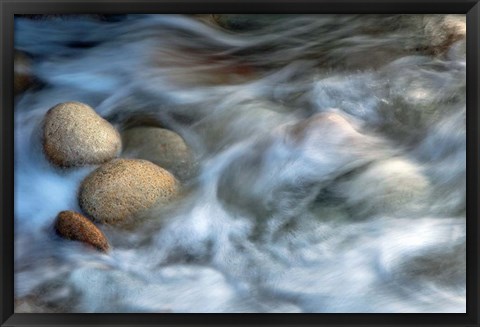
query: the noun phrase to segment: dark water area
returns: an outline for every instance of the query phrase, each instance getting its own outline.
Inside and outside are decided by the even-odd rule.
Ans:
[[[18,312],[322,312],[341,313],[466,312],[465,232],[466,163],[465,100],[465,17],[460,15],[277,15],[264,16],[192,15],[130,15],[107,18],[86,16],[38,18],[24,17],[15,18],[15,48],[26,55],[35,84],[15,98],[15,294]],[[113,246],[107,255],[56,237],[50,227],[61,210],[81,211],[77,197],[80,183],[96,166],[59,171],[45,159],[39,130],[45,113],[53,106],[63,101],[85,102],[120,131],[134,125],[162,126],[181,135],[192,151],[197,165],[183,182],[183,196],[166,208],[154,208],[145,213],[147,222],[131,230],[99,225]]]

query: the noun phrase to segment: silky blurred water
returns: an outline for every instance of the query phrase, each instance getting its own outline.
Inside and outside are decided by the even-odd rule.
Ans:
[[[85,16],[39,20],[15,18],[15,47],[32,57],[32,70],[40,84],[16,97],[15,110],[15,297],[34,299],[39,311],[80,312],[466,312],[465,242],[466,149],[465,118],[465,40],[452,38],[445,30],[465,26],[465,16],[301,15],[258,17],[241,29],[222,28],[210,16],[130,15],[107,21]],[[185,196],[168,208],[156,208],[145,214],[150,219],[136,230],[124,231],[100,226],[114,246],[110,254],[100,254],[76,242],[61,240],[52,233],[51,226],[59,210],[80,210],[76,199],[80,181],[96,167],[60,171],[50,165],[42,153],[39,129],[46,110],[63,101],[83,101],[121,130],[134,120],[149,118],[179,133],[194,152],[199,172],[184,184]]]

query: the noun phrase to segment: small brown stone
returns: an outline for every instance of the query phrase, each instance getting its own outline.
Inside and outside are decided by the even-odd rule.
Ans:
[[[70,240],[79,241],[90,245],[103,252],[107,252],[110,247],[106,236],[86,217],[78,213],[71,211],[63,211],[59,213],[55,222],[55,229],[57,234],[63,238]]]
[[[100,223],[126,227],[134,225],[140,214],[155,205],[168,204],[178,193],[178,182],[172,174],[160,167],[146,160],[126,159],[116,159],[100,167],[89,175],[81,184],[79,194],[79,203],[84,212]]]
[[[77,102],[67,102],[56,105],[47,112],[44,122],[43,131],[43,145],[45,154],[50,162],[60,167],[72,167],[93,164],[101,164],[115,158],[121,150],[121,140],[120,135],[114,127],[107,121],[98,115],[92,108],[85,104]]]

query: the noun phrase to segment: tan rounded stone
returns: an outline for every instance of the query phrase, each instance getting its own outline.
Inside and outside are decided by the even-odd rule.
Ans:
[[[191,176],[193,168],[193,155],[189,148],[181,136],[174,132],[166,129],[151,127],[136,127],[127,130],[121,134],[124,147],[123,155],[130,158],[136,158],[150,161],[171,172],[181,180],[185,180]]]
[[[164,169],[146,160],[116,159],[98,168],[87,177],[80,186],[79,197],[79,204],[84,211],[96,221],[105,224],[121,226],[130,226],[136,223],[141,213],[155,205],[168,204],[176,195],[180,186],[173,175]]]
[[[55,223],[55,230],[57,234],[63,238],[70,240],[79,241],[92,246],[98,250],[106,253],[110,247],[109,243],[105,235],[86,217],[78,213],[71,211],[63,211],[58,214]]]
[[[67,102],[56,105],[47,112],[44,122],[43,131],[43,143],[44,151],[49,161],[54,164],[61,167],[70,167],[104,163],[116,157],[121,149],[121,139],[119,134],[115,128],[107,121],[98,115],[92,108],[85,104],[77,102]]]

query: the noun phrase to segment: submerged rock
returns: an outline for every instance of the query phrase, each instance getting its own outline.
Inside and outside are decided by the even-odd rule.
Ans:
[[[346,200],[346,204],[353,207],[357,214],[363,214],[367,215],[373,212],[386,212],[393,214],[398,210],[402,209],[403,213],[407,208],[414,209],[420,208],[424,203],[429,191],[430,185],[429,181],[413,163],[407,160],[400,158],[391,158],[386,160],[381,160],[370,165],[363,171],[347,180],[345,184],[339,183]]]
[[[275,15],[269,14],[212,14],[211,18],[213,22],[224,28],[228,30],[240,32],[241,31],[249,31],[262,29],[274,24],[290,18],[295,17],[295,15],[291,15],[279,14]]]
[[[98,250],[106,253],[110,247],[109,243],[105,235],[86,217],[78,213],[71,211],[63,211],[58,214],[55,223],[55,229],[57,234],[63,238],[70,240],[79,241],[92,246]]]
[[[77,102],[67,102],[56,105],[47,112],[44,122],[43,131],[43,145],[44,151],[49,161],[54,164],[61,167],[70,167],[104,163],[116,157],[121,149],[121,140],[120,135],[114,127],[107,121],[98,115],[92,108],[85,104]]]
[[[18,51],[15,51],[14,58],[14,91],[15,95],[19,94],[23,92],[32,86],[34,80],[32,74],[31,61],[29,57],[22,52]]]
[[[405,280],[411,281],[411,284],[416,286],[420,283],[425,283],[439,287],[459,288],[465,285],[466,273],[466,245],[465,240],[461,241],[449,235],[451,239],[440,246],[424,249],[396,258],[399,261],[391,272],[391,278],[396,282],[400,283],[405,287]]]
[[[288,121],[288,114],[284,108],[267,101],[245,101],[234,106],[234,108],[226,107],[222,107],[213,114],[205,117],[193,126],[194,131],[199,135],[209,151],[215,152],[252,137],[261,139],[268,137],[268,133],[277,126]]]
[[[82,182],[79,193],[79,203],[82,209],[97,222],[105,224],[121,226],[131,226],[135,224],[140,214],[155,205],[167,204],[176,196],[179,189],[179,184],[173,175],[166,170],[146,160],[116,159],[100,167],[93,172]]]
[[[446,52],[452,44],[460,40],[465,39],[466,35],[466,15],[426,15],[423,19],[423,27],[426,39],[431,41],[427,50],[432,54],[437,55]]]
[[[53,309],[46,304],[41,301],[38,297],[32,296],[27,296],[20,298],[15,298],[14,303],[14,313],[59,313],[58,311]]]
[[[321,189],[338,177],[368,163],[383,155],[382,142],[374,137],[360,133],[353,124],[340,114],[329,112],[317,114],[295,124],[283,125],[272,132],[269,137],[252,143],[226,166],[219,179],[217,194],[221,201],[229,207],[245,214],[259,218],[269,217],[277,213],[288,216],[295,216],[314,200]]]
[[[148,160],[171,172],[181,180],[186,180],[192,175],[194,167],[194,160],[192,152],[181,136],[174,132],[166,129],[151,127],[137,127],[126,130],[122,133],[122,137],[124,148],[123,155],[127,157]]]

